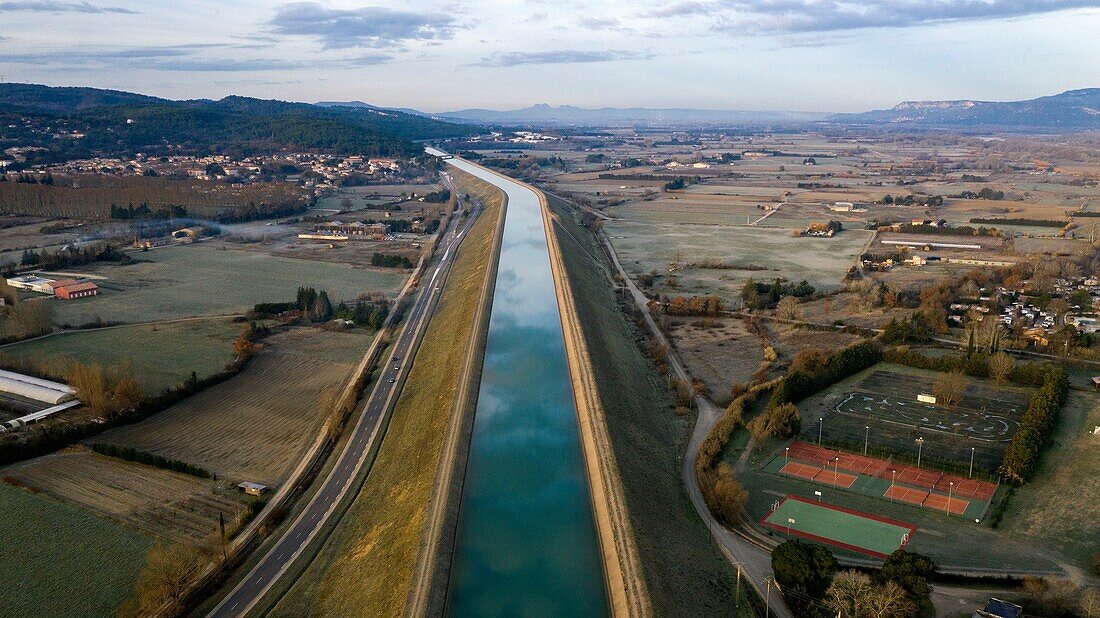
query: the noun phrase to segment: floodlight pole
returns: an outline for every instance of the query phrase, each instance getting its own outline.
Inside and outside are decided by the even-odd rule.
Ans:
[[[972,452],[971,454],[969,470],[968,474],[968,478],[972,478],[973,469],[974,455],[975,451],[975,447],[970,448]]]
[[[866,456],[868,451],[869,435],[869,425],[865,427],[865,444],[863,452],[863,455]]]
[[[766,595],[766,618],[770,617],[770,590],[772,582],[771,577],[766,580],[766,588],[767,586]]]
[[[789,461],[789,448],[791,447],[787,446],[789,447],[785,447],[785,463],[788,463]]]
[[[839,456],[834,457],[834,482],[838,482],[839,473],[838,470],[839,460]]]
[[[923,437],[918,437],[916,441],[918,445],[918,454],[917,467],[920,468],[921,466],[921,461],[922,449],[924,440]]]
[[[952,500],[953,492],[953,485],[954,485],[953,481],[949,481],[949,495],[948,514],[950,514],[950,505]]]
[[[819,431],[818,446],[821,447],[822,437],[823,417],[819,417]]]

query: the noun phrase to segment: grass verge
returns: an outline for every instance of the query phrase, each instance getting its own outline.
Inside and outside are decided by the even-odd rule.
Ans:
[[[668,392],[651,363],[641,354],[633,329],[617,306],[606,261],[590,231],[577,223],[569,209],[558,199],[550,196],[550,206],[559,217],[553,229],[561,246],[570,283],[574,293],[608,425],[655,615],[728,615],[734,610],[735,572],[712,541],[708,531],[695,514],[680,481],[679,463],[691,429],[690,418],[674,416]]]
[[[470,330],[474,327],[472,309],[480,298],[502,197],[489,185],[470,185],[457,173],[453,174],[462,191],[482,200],[486,207],[459,250],[454,265],[403,390],[375,462],[359,494],[308,569],[272,611],[273,616],[327,615],[399,615],[403,612],[420,547],[421,534],[438,465],[441,448]]]

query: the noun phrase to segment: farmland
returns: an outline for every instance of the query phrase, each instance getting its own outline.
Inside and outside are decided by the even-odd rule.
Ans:
[[[194,544],[203,542],[218,531],[219,514],[232,523],[243,505],[233,493],[226,495],[215,492],[211,481],[99,455],[78,448],[38,458],[6,468],[2,473],[22,485],[61,501],[67,502],[145,533],[167,541]]]
[[[275,485],[283,479],[311,441],[328,411],[319,409],[321,395],[331,389],[339,389],[369,344],[369,336],[358,331],[329,332],[312,329],[295,329],[273,335],[265,341],[264,348],[242,373],[218,385],[205,390],[142,422],[108,431],[95,440],[128,446],[203,467],[223,477]]]
[[[219,371],[233,359],[232,341],[240,332],[242,325],[227,318],[213,318],[206,320],[192,320],[159,324],[148,324],[69,332],[0,347],[0,358],[25,361],[39,367],[58,367],[66,358],[85,363],[97,363],[108,366],[130,361],[142,387],[150,394],[158,392],[189,379],[193,371],[199,379]]]
[[[137,254],[141,262],[126,266],[95,264],[76,270],[95,278],[101,289],[101,296],[56,304],[55,318],[58,323],[78,325],[97,321],[118,322],[162,320],[182,317],[243,312],[259,302],[276,302],[293,299],[298,286],[306,285],[328,291],[334,302],[340,299],[354,300],[358,294],[371,291],[394,292],[401,287],[405,274],[399,272],[365,269],[325,262],[272,256],[260,250],[247,250],[217,240],[189,246],[164,247]]]
[[[65,617],[111,615],[129,593],[144,563],[146,552],[153,543],[151,536],[95,515],[74,506],[0,482],[0,510],[4,518],[5,538],[0,557],[0,573],[4,574],[4,593],[0,595],[0,615],[9,616],[35,615]]]
[[[652,272],[667,273],[670,263],[689,264],[675,271],[676,285],[670,285],[668,277],[659,278],[655,287],[659,293],[672,296],[717,294],[733,306],[738,302],[740,289],[750,277],[760,281],[781,277],[797,281],[804,279],[821,290],[836,289],[844,275],[859,255],[871,233],[864,231],[846,231],[834,238],[791,238],[790,229],[723,226],[680,225],[665,223],[643,223],[616,220],[605,222],[604,228],[628,273],[635,278]],[[713,260],[734,266],[720,269],[693,267],[690,262]]]

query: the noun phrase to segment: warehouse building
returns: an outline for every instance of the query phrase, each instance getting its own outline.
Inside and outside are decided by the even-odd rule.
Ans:
[[[98,295],[99,289],[95,283],[88,281],[75,281],[62,285],[55,285],[53,289],[57,298],[66,300],[94,296]]]
[[[8,285],[14,288],[23,289],[46,294],[53,294],[53,288],[54,280],[48,279],[33,275],[21,275],[23,276],[11,277],[6,280]]]

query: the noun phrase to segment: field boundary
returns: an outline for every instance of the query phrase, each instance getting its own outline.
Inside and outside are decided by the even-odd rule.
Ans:
[[[561,249],[554,231],[554,218],[546,196],[539,190],[525,183],[513,180],[533,191],[538,197],[543,220],[576,407],[595,521],[600,542],[611,613],[616,616],[649,616],[653,613],[621,481],[592,367],[589,363],[588,349],[566,271]]]
[[[249,547],[259,539],[260,532],[280,523],[276,519],[288,510],[290,499],[302,491],[311,479],[310,474],[323,460],[330,442],[331,419],[326,419],[321,425],[313,442],[301,460],[272,496],[261,511],[227,546],[224,560],[215,559],[202,570],[181,596],[187,604],[194,601],[194,595],[210,586],[218,585],[221,578],[241,562]],[[370,346],[348,381],[345,390],[362,384],[384,346],[383,342],[392,328],[392,311],[375,335]],[[415,271],[410,276],[395,300],[395,305],[403,300],[417,283],[427,259],[422,255]],[[172,614],[167,605],[156,611],[156,616],[168,616]]]
[[[481,301],[477,307],[463,360],[456,396],[451,408],[451,422],[444,437],[443,450],[428,507],[429,513],[421,539],[421,549],[414,572],[414,584],[410,590],[404,613],[408,616],[443,615],[455,543],[470,442],[478,399],[492,305],[508,203],[507,193],[497,188],[503,195],[481,293]]]

